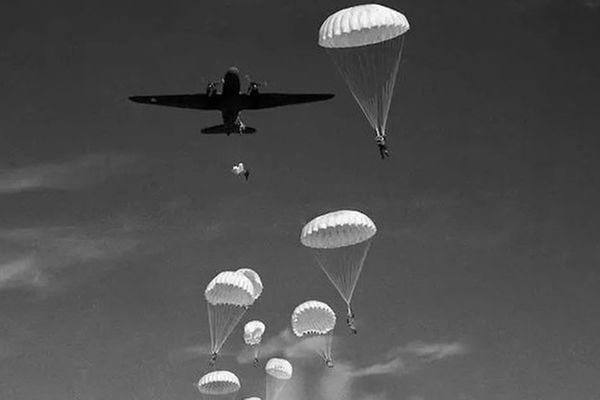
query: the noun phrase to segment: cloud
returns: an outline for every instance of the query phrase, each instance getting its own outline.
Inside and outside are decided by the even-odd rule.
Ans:
[[[170,351],[168,357],[170,362],[174,363],[177,362],[185,362],[199,359],[204,358],[208,361],[212,352],[211,350],[211,346],[207,344],[199,345],[190,346],[180,349]],[[230,351],[224,350],[219,350],[219,357],[228,356],[232,356],[237,354]]]
[[[42,227],[11,229],[0,229],[0,242],[5,252],[4,259],[0,259],[0,290],[10,288],[47,289],[56,282],[55,277],[67,268],[83,268],[94,262],[115,260],[136,250],[140,242],[135,232],[123,226],[102,227],[93,225],[78,227]]]
[[[366,366],[358,367],[349,362],[337,362],[334,369],[323,375],[319,384],[319,392],[322,399],[333,398],[344,400],[385,399],[389,398],[386,393],[363,393],[358,395],[351,390],[355,380],[367,377],[391,375],[395,377],[417,372],[428,364],[450,357],[468,353],[465,345],[459,342],[441,343],[412,342],[404,346],[399,346],[381,357],[382,361]]]
[[[23,286],[39,287],[44,286],[47,284],[46,280],[40,270],[36,266],[35,257],[30,255],[9,261],[0,265],[0,288],[18,287]]]
[[[110,176],[131,171],[138,161],[138,157],[132,155],[116,154],[96,154],[86,155],[60,163],[47,163],[21,167],[0,171],[0,194],[10,194],[33,190],[48,189],[74,189],[102,182]]]
[[[357,366],[347,360],[335,361],[335,367],[330,369],[320,369],[318,383],[314,387],[317,393],[316,398],[347,400],[385,400],[390,398],[387,393],[356,393],[352,388],[354,382],[359,379],[377,376],[391,376],[396,377],[417,372],[429,364],[451,357],[466,354],[469,350],[463,342],[439,342],[429,343],[416,341],[392,349],[379,357],[379,361],[374,363],[362,366]],[[265,359],[274,356],[283,356],[290,359],[314,358],[318,357],[314,349],[315,343],[310,340],[298,340],[289,329],[285,329],[276,336],[269,339],[261,346],[260,357]],[[250,352],[243,350],[237,355],[237,361],[243,365],[252,362],[253,356]]]
[[[394,349],[391,354],[401,355],[405,354],[409,355],[413,355],[420,358],[425,361],[432,361],[439,360],[451,356],[466,354],[468,349],[463,343],[456,342],[450,343],[436,343],[412,342],[408,344],[408,345]]]
[[[314,361],[319,359],[314,349],[316,344],[312,339],[298,340],[288,327],[275,336],[263,341],[259,355],[262,360],[278,356],[293,360],[295,386],[286,388],[285,397],[294,400],[305,398],[349,400],[386,400],[397,398],[385,392],[369,393],[362,393],[353,387],[355,381],[372,377],[397,377],[415,373],[432,363],[451,357],[467,354],[469,348],[462,342],[428,342],[417,341],[396,347],[379,356],[377,362],[360,366],[346,360],[334,360],[335,364],[334,368],[324,368]],[[211,348],[207,345],[201,345],[170,352],[169,357],[171,361],[187,361],[208,356]],[[245,347],[237,355],[238,364],[247,364],[253,362],[253,353]],[[422,396],[412,395],[407,400],[423,400]],[[338,346],[343,348],[343,342],[337,337]],[[301,385],[303,381],[311,382],[311,385]]]
[[[274,356],[283,356],[292,359],[297,359],[319,357],[316,349],[321,348],[322,337],[312,337],[300,339],[293,335],[289,327],[278,334],[278,335],[269,339],[261,344],[259,358],[268,358]],[[254,355],[245,349],[238,354],[237,359],[238,363],[245,364],[252,362]]]
[[[378,363],[365,367],[354,370],[351,374],[354,377],[358,377],[378,375],[399,374],[406,371],[407,367],[400,357],[398,357],[383,363]]]

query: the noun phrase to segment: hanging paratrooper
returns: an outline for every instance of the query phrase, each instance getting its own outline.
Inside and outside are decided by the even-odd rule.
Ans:
[[[303,245],[311,249],[319,265],[346,303],[347,307],[347,324],[353,332],[357,333],[354,321],[354,314],[351,307],[351,300],[373,238],[377,230],[373,221],[367,216],[359,211],[349,210],[340,210],[319,216],[310,221],[303,227],[300,240]]]
[[[382,160],[389,155],[386,140],[386,128],[391,101],[401,58],[404,41],[404,35],[410,28],[407,18],[398,11],[376,4],[366,4],[343,9],[329,16],[320,27],[318,44],[326,49],[373,129],[375,130],[377,144]]]
[[[310,300],[298,305],[293,312],[291,318],[292,331],[296,336],[305,340],[307,345],[323,358],[328,367],[333,367],[331,352],[333,333],[336,321],[336,317],[334,311],[326,304],[322,302],[314,300]]]
[[[207,302],[208,314],[211,342],[211,357],[209,365],[214,366],[219,351],[229,336],[244,314],[258,297],[255,293],[255,287],[252,281],[246,277],[243,273],[231,271],[223,271],[216,276],[207,286],[205,292],[205,298]]]

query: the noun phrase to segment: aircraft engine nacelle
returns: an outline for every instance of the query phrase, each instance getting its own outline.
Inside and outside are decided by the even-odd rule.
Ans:
[[[256,82],[251,82],[249,86],[247,91],[249,95],[257,95],[259,92],[259,84],[255,83]]]

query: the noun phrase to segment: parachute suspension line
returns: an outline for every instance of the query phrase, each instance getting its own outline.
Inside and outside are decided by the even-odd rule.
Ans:
[[[334,286],[347,304],[347,317],[346,322],[351,331],[356,335],[357,331],[354,321],[355,319],[351,306],[351,300],[359,278],[372,241],[369,240],[350,246],[332,249],[315,249],[313,253],[319,265],[330,281]]]
[[[346,302],[350,303],[366,257],[372,241],[370,239],[354,245],[331,249],[314,249],[313,253],[318,263],[328,278]]]
[[[287,382],[286,380],[278,379],[268,374],[267,373],[266,382],[266,400],[277,400],[282,390]]]
[[[380,43],[357,47],[345,48],[328,48],[327,51],[333,60],[338,70],[346,82],[353,96],[361,108],[367,119],[379,138],[385,136],[386,125],[397,74],[399,67],[404,40],[403,35]]]
[[[213,305],[207,302],[210,329],[212,358],[211,359],[211,366],[213,365],[222,346],[246,311],[246,308],[235,305],[227,304],[223,304]]]
[[[325,362],[328,367],[333,367],[333,363],[331,355],[332,351],[332,344],[333,336],[332,332],[330,332],[324,335],[323,336],[323,352],[322,356]]]
[[[323,334],[316,334],[306,337],[306,342],[310,348],[314,350],[314,352],[324,360],[327,365],[333,365],[331,353],[332,353],[332,348],[333,334],[331,330],[330,332]]]
[[[377,134],[385,137],[386,133],[387,122],[395,85],[403,51],[405,37],[403,35],[399,38],[393,39],[388,41],[392,50],[392,54],[396,53],[396,56],[393,67],[393,71],[386,83],[383,99],[383,103],[379,105],[382,107],[380,111],[382,118],[382,122],[377,130]],[[388,60],[382,60],[382,63],[386,63]]]

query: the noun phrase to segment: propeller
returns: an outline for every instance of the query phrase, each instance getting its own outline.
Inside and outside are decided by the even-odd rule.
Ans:
[[[264,81],[261,82],[255,81],[247,74],[245,77],[251,90],[255,90],[261,87],[266,87],[268,82]]]
[[[225,80],[221,79],[220,80],[211,82],[208,82],[206,86],[206,93],[209,95],[213,94],[211,93],[216,93],[218,86],[223,84]],[[204,78],[203,80],[206,82],[206,81]]]
[[[204,77],[202,77],[202,82],[204,82],[207,87],[209,86],[218,87],[216,86],[221,85],[225,82],[224,81],[222,78],[216,81],[210,81]]]
[[[217,86],[217,85],[221,85],[225,82],[224,81],[223,79],[219,79],[221,80],[210,82],[209,81],[208,85]]]

